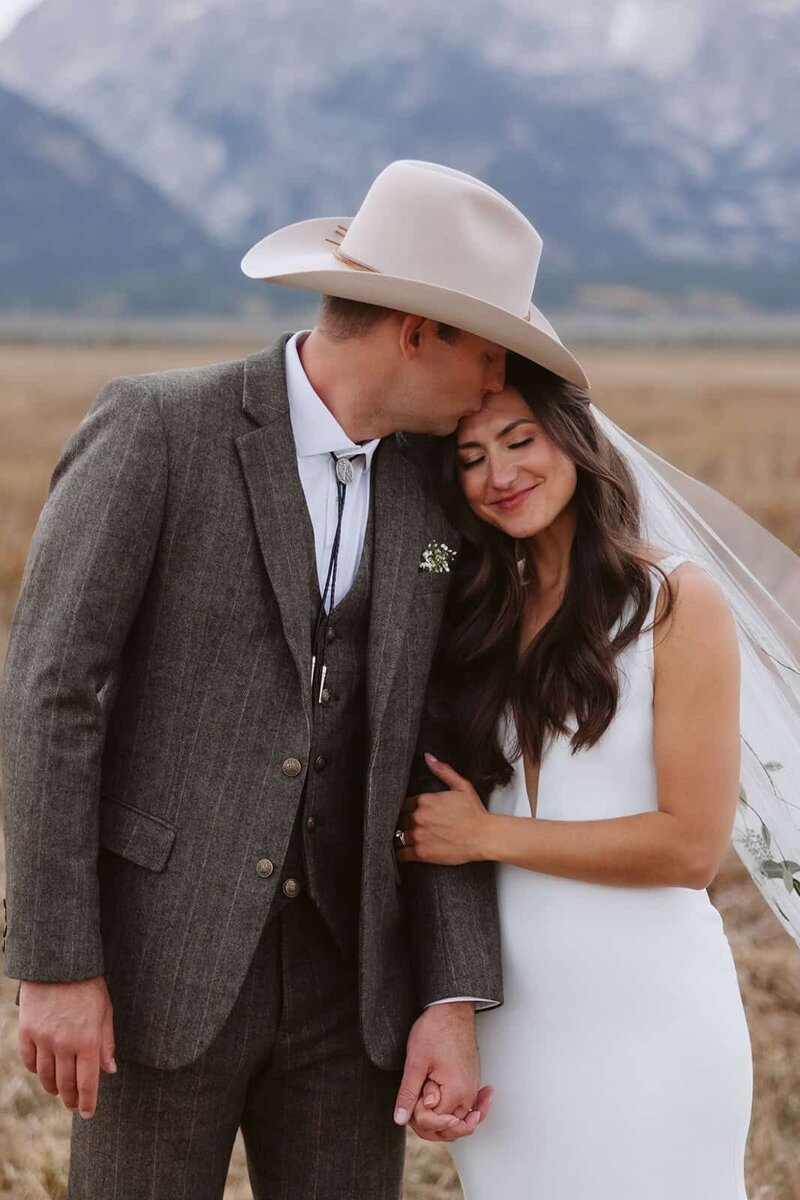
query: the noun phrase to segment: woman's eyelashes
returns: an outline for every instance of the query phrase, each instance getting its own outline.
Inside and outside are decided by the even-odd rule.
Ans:
[[[507,448],[513,450],[524,447],[531,443],[536,439],[534,434],[520,441],[509,444]],[[483,456],[470,460],[460,460],[460,466],[462,470],[467,470],[477,465],[483,461]]]

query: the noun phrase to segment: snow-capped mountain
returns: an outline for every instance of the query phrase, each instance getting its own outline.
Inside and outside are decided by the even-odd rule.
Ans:
[[[649,281],[660,264],[691,268],[712,285],[716,277],[787,280],[800,264],[800,127],[790,114],[797,108],[797,63],[800,56],[800,0],[571,0],[493,0],[460,0],[458,5],[432,0],[341,0],[335,7],[321,0],[43,0],[0,44],[0,80],[81,123],[102,146],[160,189],[218,241],[239,250],[277,225],[315,215],[352,213],[372,177],[393,157],[431,158],[474,172],[509,194],[545,236],[543,274]]]

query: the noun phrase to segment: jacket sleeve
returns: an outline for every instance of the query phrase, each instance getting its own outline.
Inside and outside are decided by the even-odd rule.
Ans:
[[[439,1000],[473,997],[483,1002],[478,1007],[495,1007],[503,1001],[499,922],[494,863],[476,863],[455,866],[409,863],[402,865],[403,890],[418,994],[422,1008]],[[424,751],[432,752],[443,761],[453,761],[447,738],[440,724],[430,716],[430,707],[426,705],[409,783],[409,794],[445,790],[444,784],[427,770],[423,756]]]
[[[103,974],[97,872],[100,778],[105,726],[100,694],[122,651],[150,572],[160,532],[167,485],[167,449],[160,411],[144,385],[135,379],[118,378],[105,385],[62,451],[32,540],[12,625],[0,700],[0,775],[4,800],[7,877],[7,917],[6,974],[18,980],[69,981]]]

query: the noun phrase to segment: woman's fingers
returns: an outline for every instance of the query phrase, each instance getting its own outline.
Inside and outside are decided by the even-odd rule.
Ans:
[[[432,774],[447,784],[450,789],[456,791],[461,791],[471,788],[470,782],[460,775],[453,767],[426,752],[425,757],[426,763]]]
[[[495,1090],[491,1085],[486,1085],[479,1090],[476,1098],[475,1109],[480,1113],[480,1122],[484,1121],[488,1114],[494,1094]]]
[[[425,1140],[437,1140],[441,1134],[452,1127],[461,1123],[453,1114],[438,1114],[425,1107],[419,1100],[415,1107],[410,1123],[413,1130],[417,1135]]]

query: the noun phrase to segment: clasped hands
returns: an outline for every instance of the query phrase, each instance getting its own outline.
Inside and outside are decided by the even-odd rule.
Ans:
[[[491,1086],[480,1087],[480,1066],[475,1030],[474,1004],[470,1001],[455,1001],[427,1007],[411,1030],[404,1074],[397,1100],[395,1119],[399,1124],[410,1124],[419,1137],[431,1141],[452,1141],[472,1134],[487,1115],[494,1092]],[[396,850],[400,862],[420,862],[457,865],[483,858],[482,847],[488,815],[473,786],[449,766],[428,753],[424,756],[430,772],[447,785],[448,791],[409,797],[403,805],[398,828],[404,831],[403,845]]]
[[[488,1113],[493,1094],[491,1086],[480,1087],[480,1066],[475,1030],[474,1007],[472,1001],[453,1001],[428,1007],[416,1021],[409,1035],[405,1067],[397,1098],[394,1117],[397,1124],[409,1124],[418,1136],[428,1141],[452,1141],[472,1134]]]

